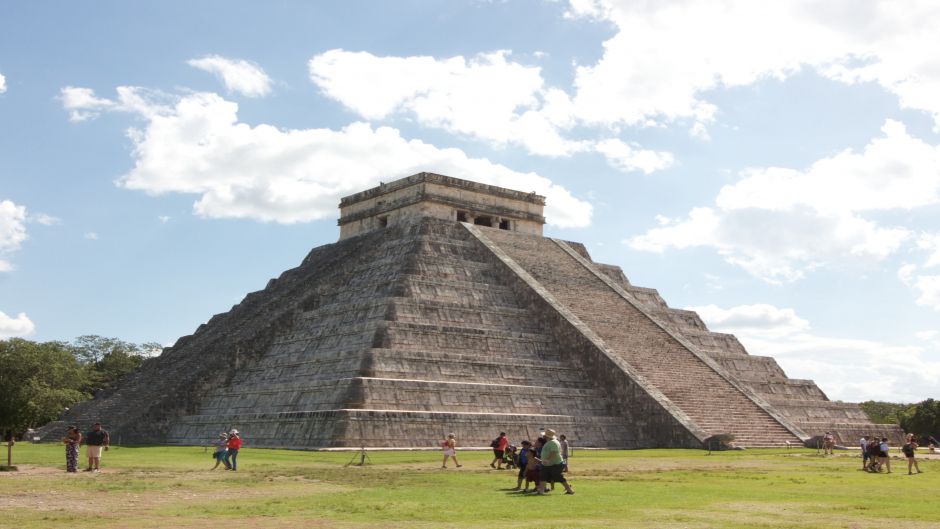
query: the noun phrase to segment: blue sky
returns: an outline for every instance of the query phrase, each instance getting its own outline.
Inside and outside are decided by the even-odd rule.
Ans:
[[[935,396],[940,380],[940,79],[940,9],[929,2],[774,2],[630,2],[620,0],[306,3],[197,2],[58,4],[33,2],[4,5],[0,19],[0,336],[49,340],[96,334],[169,344],[294,265],[312,248],[335,240],[338,198],[384,181],[427,170],[547,195],[548,235],[586,243],[596,261],[620,265],[634,284],[657,288],[671,306],[697,310],[713,330],[736,333],[752,354],[773,355],[792,378],[814,378],[832,399],[913,401]]]

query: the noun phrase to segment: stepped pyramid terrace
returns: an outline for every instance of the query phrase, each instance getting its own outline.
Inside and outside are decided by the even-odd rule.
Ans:
[[[749,355],[734,336],[710,331],[695,312],[670,308],[654,289],[632,285],[619,266],[594,262],[582,244],[543,237],[545,197],[430,173],[420,173],[343,198],[340,204],[340,241],[313,249],[298,267],[287,271],[225,313],[216,315],[111,389],[75,407],[39,432],[45,439],[58,439],[66,424],[100,421],[123,443],[202,444],[224,430],[239,428],[248,446],[308,449],[331,447],[434,447],[447,432],[454,432],[463,446],[485,446],[501,430],[512,439],[535,438],[541,428],[551,427],[580,447],[704,447],[716,439],[733,439],[738,446],[761,447],[811,443],[828,430],[851,446],[862,434],[899,435],[896,425],[874,425],[856,404],[830,401],[813,381],[789,379],[773,358]]]

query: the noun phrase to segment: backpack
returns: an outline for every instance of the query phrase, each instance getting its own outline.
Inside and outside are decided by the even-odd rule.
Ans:
[[[500,440],[498,437],[491,442],[490,447],[496,449],[494,448],[498,448]]]

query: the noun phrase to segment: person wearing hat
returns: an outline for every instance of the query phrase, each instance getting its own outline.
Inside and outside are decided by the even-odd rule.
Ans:
[[[110,440],[109,433],[103,429],[100,421],[93,424],[92,430],[84,436],[88,461],[88,467],[84,470],[87,472],[100,472],[100,462],[102,450],[107,451],[109,446]]]
[[[213,457],[216,462],[212,470],[215,470],[219,465],[224,463],[225,455],[226,457],[228,438],[228,434],[224,432],[221,432],[216,440],[211,443],[215,447]]]
[[[226,470],[237,471],[237,455],[242,445],[242,441],[240,437],[237,429],[233,429],[229,432],[229,436],[227,442],[227,450],[225,454],[225,460]]]
[[[544,437],[546,441],[541,451],[540,457],[542,464],[538,494],[543,495],[546,491],[546,486],[548,482],[560,482],[564,487],[567,494],[574,494],[573,490],[563,474],[564,461],[561,453],[561,446],[558,440],[556,439],[554,430],[550,429],[546,429]]]

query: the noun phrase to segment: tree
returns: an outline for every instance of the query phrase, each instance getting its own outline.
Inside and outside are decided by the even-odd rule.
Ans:
[[[72,353],[79,362],[85,366],[88,372],[88,385],[85,389],[94,394],[95,390],[108,387],[122,377],[139,367],[146,358],[159,354],[162,348],[159,344],[153,343],[135,344],[115,338],[104,337],[96,335],[84,335],[75,339],[69,346]]]
[[[858,404],[874,423],[879,424],[900,424],[900,415],[913,405],[878,401],[866,401]]]
[[[919,437],[930,435],[936,436],[940,435],[940,402],[933,399],[928,399],[913,406],[901,414],[900,426],[907,432],[914,433]]]
[[[0,341],[0,430],[19,433],[57,418],[65,408],[90,396],[81,389],[87,386],[88,372],[76,359],[66,344],[59,342],[38,343],[17,338]]]

